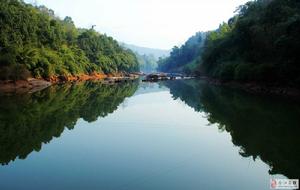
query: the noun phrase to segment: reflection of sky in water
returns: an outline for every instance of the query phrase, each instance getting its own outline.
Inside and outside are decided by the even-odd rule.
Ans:
[[[66,130],[61,137],[53,140],[49,144],[43,145],[42,151],[31,153],[26,160],[17,160],[12,164],[0,168],[0,186],[9,189],[113,189],[141,190],[146,189],[185,189],[189,190],[200,189],[269,189],[269,181],[268,166],[258,159],[254,162],[251,158],[244,158],[239,155],[239,148],[234,146],[231,141],[231,136],[225,132],[219,132],[217,126],[209,126],[204,113],[196,112],[179,100],[173,100],[171,94],[166,90],[159,91],[155,86],[153,92],[142,93],[126,99],[124,103],[113,113],[92,123],[88,123],[80,119],[77,123],[74,130]]]

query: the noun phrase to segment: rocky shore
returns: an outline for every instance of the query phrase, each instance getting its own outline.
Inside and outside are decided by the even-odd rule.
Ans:
[[[68,82],[87,81],[101,81],[104,83],[116,83],[124,81],[134,80],[138,78],[139,78],[140,74],[138,73],[115,73],[107,74],[97,73],[93,73],[90,75],[86,75],[84,74],[76,76],[68,75],[70,76],[52,76],[49,78],[43,79],[29,78],[26,80],[19,80],[15,81],[11,80],[0,81],[0,93],[9,94],[14,94],[31,93],[39,91],[44,89],[54,84],[64,83]]]

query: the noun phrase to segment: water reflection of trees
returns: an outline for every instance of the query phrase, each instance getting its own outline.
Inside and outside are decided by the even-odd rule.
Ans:
[[[300,175],[300,140],[299,136],[300,132],[300,108],[299,103],[280,98],[253,95],[243,92],[231,89],[207,85],[203,82],[195,81],[177,81],[175,82],[169,81],[164,83],[169,88],[175,99],[179,98],[197,111],[201,111],[205,112],[210,123],[218,125],[221,130],[225,130],[230,133],[232,137],[232,141],[235,145],[240,147],[240,154],[244,157],[252,157],[254,160],[258,157],[270,166],[269,174],[282,174],[291,178],[298,178]]]
[[[66,128],[73,129],[78,119],[81,118],[88,122],[96,121],[98,117],[104,117],[116,110],[126,97],[132,96],[137,89],[138,85],[136,82],[130,83],[125,83],[113,85],[106,85],[98,83],[86,82],[87,83],[71,84],[51,87],[43,91],[32,94],[17,96],[4,96],[0,97],[0,164],[7,164],[18,157],[24,159],[33,151],[39,151],[44,143],[49,143],[55,137],[59,137]]]

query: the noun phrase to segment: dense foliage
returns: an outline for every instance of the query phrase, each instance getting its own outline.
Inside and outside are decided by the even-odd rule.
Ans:
[[[136,57],[130,50],[125,50],[112,38],[98,33],[92,29],[77,29],[69,16],[64,19],[57,18],[53,11],[43,6],[35,7],[20,0],[0,0],[0,79],[11,79],[26,78],[30,75],[37,77],[47,78],[54,75],[75,75],[84,73],[87,74],[94,72],[101,72],[108,73],[122,71],[136,71],[139,69]]]
[[[204,73],[210,76],[225,80],[253,81],[276,84],[282,84],[300,87],[300,67],[299,63],[300,57],[299,53],[300,45],[300,0],[255,0],[247,3],[239,8],[239,13],[227,23],[222,25],[221,29],[210,33],[206,42],[206,47],[203,56],[203,64],[201,68]]]
[[[169,57],[165,58],[160,58],[158,62],[158,70],[164,72],[180,72],[191,73],[194,69],[195,71],[196,62],[200,59],[199,55],[200,56],[205,39],[205,33],[199,32],[193,36],[188,39],[185,43],[185,44],[180,47],[175,46],[172,50]]]
[[[123,101],[134,94],[138,86],[138,82],[123,83],[112,85],[107,85],[89,82],[82,83],[59,85],[52,86],[43,91],[32,94],[9,96],[0,96],[0,164],[7,164],[17,158],[24,159],[33,151],[40,151],[42,147],[43,143],[49,143],[52,139],[61,135],[65,129],[73,129],[76,124],[77,120],[81,118],[89,123],[95,121],[100,117],[104,117],[114,112]]]
[[[252,82],[276,85],[279,86],[300,87],[300,67],[299,63],[300,57],[299,51],[300,47],[300,0],[255,0],[247,3],[239,7],[235,16],[230,19],[227,23],[222,23],[217,30],[206,33],[206,38],[202,47],[201,42],[201,38],[198,39],[199,44],[190,42],[193,38],[197,40],[197,35],[189,40],[180,48],[174,47],[170,57],[159,61],[159,70],[166,72],[194,72],[200,75],[204,75],[226,81],[234,80],[245,82]],[[190,63],[194,63],[192,67],[187,67]]]

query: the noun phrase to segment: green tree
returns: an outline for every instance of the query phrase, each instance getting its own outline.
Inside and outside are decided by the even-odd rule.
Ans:
[[[13,73],[17,76],[19,72],[12,72],[17,68],[22,68],[24,74],[28,72],[33,76],[38,77],[49,78],[50,76],[87,74],[94,72],[102,72],[138,71],[139,68],[137,60],[133,52],[123,49],[113,38],[99,33],[93,30],[77,29],[71,17],[66,17],[62,20],[55,15],[54,11],[44,6],[35,7],[20,0],[2,0],[0,3],[0,67],[1,79],[9,79],[13,76],[7,73]],[[25,76],[13,77],[13,79],[26,77]]]

